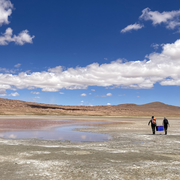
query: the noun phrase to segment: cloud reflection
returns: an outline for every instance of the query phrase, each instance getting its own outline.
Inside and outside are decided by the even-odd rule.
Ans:
[[[85,140],[87,136],[85,135],[81,135],[81,139]]]
[[[86,126],[63,126],[65,127],[59,127],[52,130],[41,130],[29,131],[31,130],[25,131],[7,132],[2,133],[1,132],[0,137],[4,138],[15,139],[21,139],[34,138],[42,140],[54,140],[65,141],[65,140],[73,142],[92,141],[104,141],[110,139],[109,135],[107,135],[99,133],[86,132],[82,132],[78,131],[78,128],[80,127],[81,129],[83,128],[87,128]]]
[[[12,134],[8,136],[10,137],[8,138],[11,138],[15,139],[17,136],[18,135]]]
[[[1,139],[3,136],[4,138],[4,134],[0,134]]]

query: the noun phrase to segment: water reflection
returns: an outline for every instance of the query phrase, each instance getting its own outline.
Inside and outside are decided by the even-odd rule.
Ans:
[[[35,138],[45,140],[59,140],[63,141],[67,140],[73,142],[93,141],[105,141],[111,139],[111,136],[106,134],[97,133],[85,132],[78,131],[75,129],[80,128],[90,128],[86,126],[65,126],[63,127],[59,127],[54,129],[48,130],[40,130],[22,131],[18,131],[1,133],[0,136],[0,137],[4,138],[13,139],[24,139]]]

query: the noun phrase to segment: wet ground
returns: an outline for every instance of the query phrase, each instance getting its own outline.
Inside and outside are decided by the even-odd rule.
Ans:
[[[36,138],[32,139],[12,139],[0,138],[0,172],[2,180],[47,180],[93,180],[117,180],[121,179],[128,180],[146,180],[155,179],[160,180],[171,179],[176,180],[180,179],[180,173],[179,169],[180,165],[180,119],[169,119],[171,126],[168,130],[168,135],[164,135],[162,131],[156,132],[156,136],[151,134],[151,128],[147,125],[150,118],[129,118],[107,117],[65,117],[68,119],[73,120],[80,120],[85,122],[94,121],[94,120],[107,122],[102,124],[98,123],[96,127],[90,125],[84,129],[77,129],[82,132],[91,132],[105,134],[114,138],[107,141],[70,142],[69,140],[64,141],[58,140],[41,140]],[[52,121],[52,117],[46,117],[46,120]],[[41,119],[38,117],[34,117],[34,119]],[[1,129],[1,134],[3,130]]]

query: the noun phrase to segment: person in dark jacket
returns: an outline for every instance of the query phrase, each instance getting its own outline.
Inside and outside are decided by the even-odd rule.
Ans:
[[[151,122],[152,133],[155,134],[156,124],[156,117],[155,119],[153,115],[151,119],[148,124],[148,126]]]
[[[167,135],[167,130],[169,125],[170,126],[169,122],[165,116],[163,122],[164,123],[162,123],[164,127],[165,135]]]

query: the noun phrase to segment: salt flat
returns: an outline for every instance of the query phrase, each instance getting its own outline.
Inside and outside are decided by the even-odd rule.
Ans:
[[[107,117],[77,117],[63,117],[66,119],[72,119],[88,121],[99,120],[106,121],[106,124],[100,124],[95,128],[78,129],[81,131],[104,133],[112,136],[113,138],[108,141],[100,142],[91,142],[73,143],[69,141],[53,141],[33,139],[6,139],[0,138],[0,172],[2,180],[24,180],[49,179],[54,180],[63,179],[82,180],[98,179],[107,180],[125,179],[123,180],[150,179],[173,179],[175,180],[180,179],[180,174],[179,170],[180,162],[180,121],[178,118],[174,119],[169,119],[171,126],[168,130],[168,134],[166,137],[163,132],[156,132],[156,135],[152,135],[150,126],[147,125],[150,118],[139,118]],[[159,118],[157,123],[161,124],[162,118]],[[42,119],[42,117],[30,117],[36,119]],[[51,117],[46,117],[47,120],[52,121]],[[61,117],[53,117],[55,119]]]

